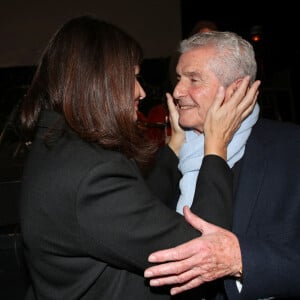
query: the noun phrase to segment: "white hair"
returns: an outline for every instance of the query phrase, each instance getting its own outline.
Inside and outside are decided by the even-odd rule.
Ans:
[[[250,78],[250,82],[253,83],[256,78],[257,66],[253,46],[247,41],[235,33],[226,31],[225,32],[219,31],[211,31],[207,32],[197,33],[186,39],[185,39],[180,43],[179,52],[184,53],[191,50],[206,47],[213,47],[215,50],[215,56],[210,60],[209,65],[210,70],[213,71],[216,76],[225,87],[227,86],[236,80],[244,77],[249,74]]]

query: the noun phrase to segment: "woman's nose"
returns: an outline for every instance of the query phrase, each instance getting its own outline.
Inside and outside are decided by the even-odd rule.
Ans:
[[[145,98],[146,96],[146,92],[145,91],[139,83],[140,89],[140,95],[139,99],[141,100]]]

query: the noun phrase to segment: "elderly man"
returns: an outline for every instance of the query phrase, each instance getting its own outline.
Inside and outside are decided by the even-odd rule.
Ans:
[[[149,256],[149,261],[160,264],[147,269],[144,276],[150,279],[151,286],[158,286],[168,284],[175,285],[171,290],[171,294],[178,294],[208,282],[221,277],[224,281],[227,299],[300,299],[300,241],[299,237],[300,227],[299,217],[300,213],[300,126],[263,119],[259,119],[259,106],[245,119],[228,146],[227,151],[228,162],[234,177],[234,202],[232,232],[213,225],[194,216],[185,205],[190,206],[190,197],[185,197],[195,189],[195,180],[203,154],[203,125],[208,110],[219,87],[225,86],[227,95],[233,94],[240,83],[241,78],[250,75],[250,82],[254,81],[257,69],[253,48],[250,43],[234,33],[213,31],[205,33],[199,33],[181,42],[181,54],[177,66],[178,81],[173,94],[178,106],[179,124],[186,129],[186,142],[181,150],[179,168],[182,173],[180,184],[181,196],[177,205],[177,211],[181,213],[183,208],[188,222],[203,233],[201,237],[175,248],[159,251]],[[193,289],[191,295],[197,293],[197,289]]]

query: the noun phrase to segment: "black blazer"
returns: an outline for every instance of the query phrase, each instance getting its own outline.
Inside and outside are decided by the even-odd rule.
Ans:
[[[200,234],[186,223],[183,217],[165,206],[160,199],[151,193],[134,162],[117,152],[106,150],[96,145],[84,142],[69,130],[50,147],[46,147],[43,141],[43,135],[58,118],[58,114],[47,112],[42,117],[36,139],[33,142],[25,167],[22,181],[21,204],[21,230],[24,241],[26,259],[32,282],[26,299],[64,299],[103,299],[107,300],[122,299],[169,299],[169,294],[161,289],[150,288],[143,276],[144,269],[149,266],[147,258],[150,253],[159,249],[172,247],[196,237]],[[177,159],[170,149],[166,149],[161,161],[162,165],[166,164],[165,175],[177,168]],[[218,165],[216,172],[223,172],[229,187],[231,182],[229,169],[224,161],[216,157],[211,159]],[[205,179],[214,181],[213,185],[207,185],[207,196],[211,186],[218,185],[218,176]],[[203,164],[203,169],[209,168],[209,160]],[[226,188],[224,198],[230,199],[230,193],[226,196]],[[204,173],[200,172],[200,176],[208,176]],[[167,167],[168,163],[174,166]]]
[[[237,234],[240,243],[243,265],[243,287],[241,293],[237,292],[235,280],[230,278],[226,279],[226,291],[230,300],[241,299],[263,299],[271,297],[289,299],[300,299],[300,157],[300,126],[296,125],[268,120],[260,120],[254,127],[247,143],[244,156],[240,165],[240,171],[235,186],[236,192],[234,200],[233,223],[233,231]]]
[[[248,140],[243,158],[234,169],[234,187],[235,193],[233,201],[233,230],[238,236],[241,248],[243,268],[243,286],[240,294],[237,289],[236,278],[225,278],[225,288],[227,297],[223,295],[219,285],[220,292],[216,299],[242,300],[271,299],[300,299],[300,182],[300,127],[299,125],[260,119],[254,127]],[[173,299],[199,299],[203,294],[203,286],[174,297]],[[170,205],[175,208],[176,202]]]

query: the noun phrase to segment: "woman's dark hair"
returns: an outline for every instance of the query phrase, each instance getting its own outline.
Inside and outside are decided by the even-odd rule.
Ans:
[[[91,16],[83,16],[72,19],[63,25],[52,37],[42,56],[31,85],[22,104],[21,117],[21,125],[32,137],[35,131],[37,122],[42,110],[52,110],[62,115],[69,127],[83,139],[89,142],[95,142],[106,148],[120,151],[130,158],[134,159],[142,165],[155,151],[154,146],[141,135],[133,119],[134,107],[133,109],[135,78],[134,67],[141,64],[142,58],[142,50],[138,43],[118,27]]]

